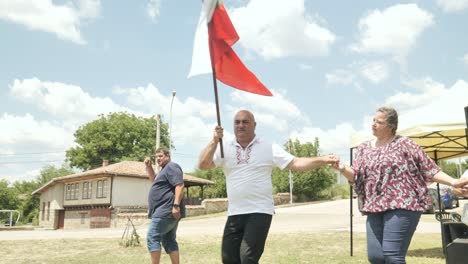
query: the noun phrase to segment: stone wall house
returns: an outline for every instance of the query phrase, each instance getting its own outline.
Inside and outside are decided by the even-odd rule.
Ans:
[[[39,225],[46,228],[59,229],[96,228],[117,227],[125,224],[128,216],[138,215],[140,219],[135,221],[141,221],[146,218],[147,206],[147,197],[151,184],[146,174],[144,162],[125,161],[109,165],[105,160],[102,167],[75,174],[54,178],[31,194],[40,196]],[[204,186],[214,184],[211,181],[184,174],[184,182],[187,193],[190,187],[197,186],[203,189]]]

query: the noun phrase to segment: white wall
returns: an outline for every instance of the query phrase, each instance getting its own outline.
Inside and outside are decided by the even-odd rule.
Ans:
[[[126,206],[147,206],[147,201],[148,193],[151,187],[151,183],[148,179],[131,177],[125,177],[119,176],[113,178],[112,203],[113,207]]]
[[[56,216],[57,216],[56,210],[60,210],[63,209],[63,184],[59,183],[49,188],[40,195],[39,216],[39,225],[46,227],[53,228],[56,226],[57,222]],[[49,219],[47,222],[47,211],[49,211]],[[43,203],[45,203],[45,212],[41,210],[43,210]],[[50,208],[48,208],[48,202],[50,202]]]

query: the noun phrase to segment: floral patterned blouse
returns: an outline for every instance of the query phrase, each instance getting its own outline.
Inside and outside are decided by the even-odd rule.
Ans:
[[[427,207],[429,203],[428,199],[428,190],[426,182],[431,181],[432,177],[441,170],[432,159],[428,157],[421,147],[412,140],[406,137],[396,136],[394,140],[384,146],[378,147],[372,147],[371,141],[367,141],[358,146],[353,163],[353,167],[355,178],[355,189],[358,196],[359,209],[364,214],[382,212],[394,209],[404,209],[414,211],[424,211]]]

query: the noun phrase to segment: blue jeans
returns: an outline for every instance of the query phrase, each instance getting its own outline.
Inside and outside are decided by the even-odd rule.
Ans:
[[[411,240],[420,218],[422,212],[399,209],[376,213],[372,213],[368,215],[366,224],[368,259],[371,264],[387,264],[406,263],[406,256]]]
[[[178,251],[178,244],[176,240],[176,233],[178,225],[179,220],[172,218],[159,218],[153,217],[149,226],[147,234],[147,245],[149,252],[157,251],[161,251],[161,243],[165,250],[168,254],[173,251]]]

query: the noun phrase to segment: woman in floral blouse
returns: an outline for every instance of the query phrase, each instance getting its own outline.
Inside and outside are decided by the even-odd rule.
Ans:
[[[365,142],[358,146],[353,162],[353,168],[340,163],[334,165],[350,182],[355,184],[355,189],[358,196],[359,210],[368,217],[366,222],[368,259],[372,263],[406,263],[405,259],[408,247],[421,215],[429,205],[427,182],[433,181],[455,187],[461,188],[463,192],[468,193],[468,179],[460,180],[452,178],[443,172],[425,153],[422,148],[409,138],[396,135],[398,123],[398,114],[393,108],[381,107],[376,111],[372,124],[372,132],[376,139]]]

